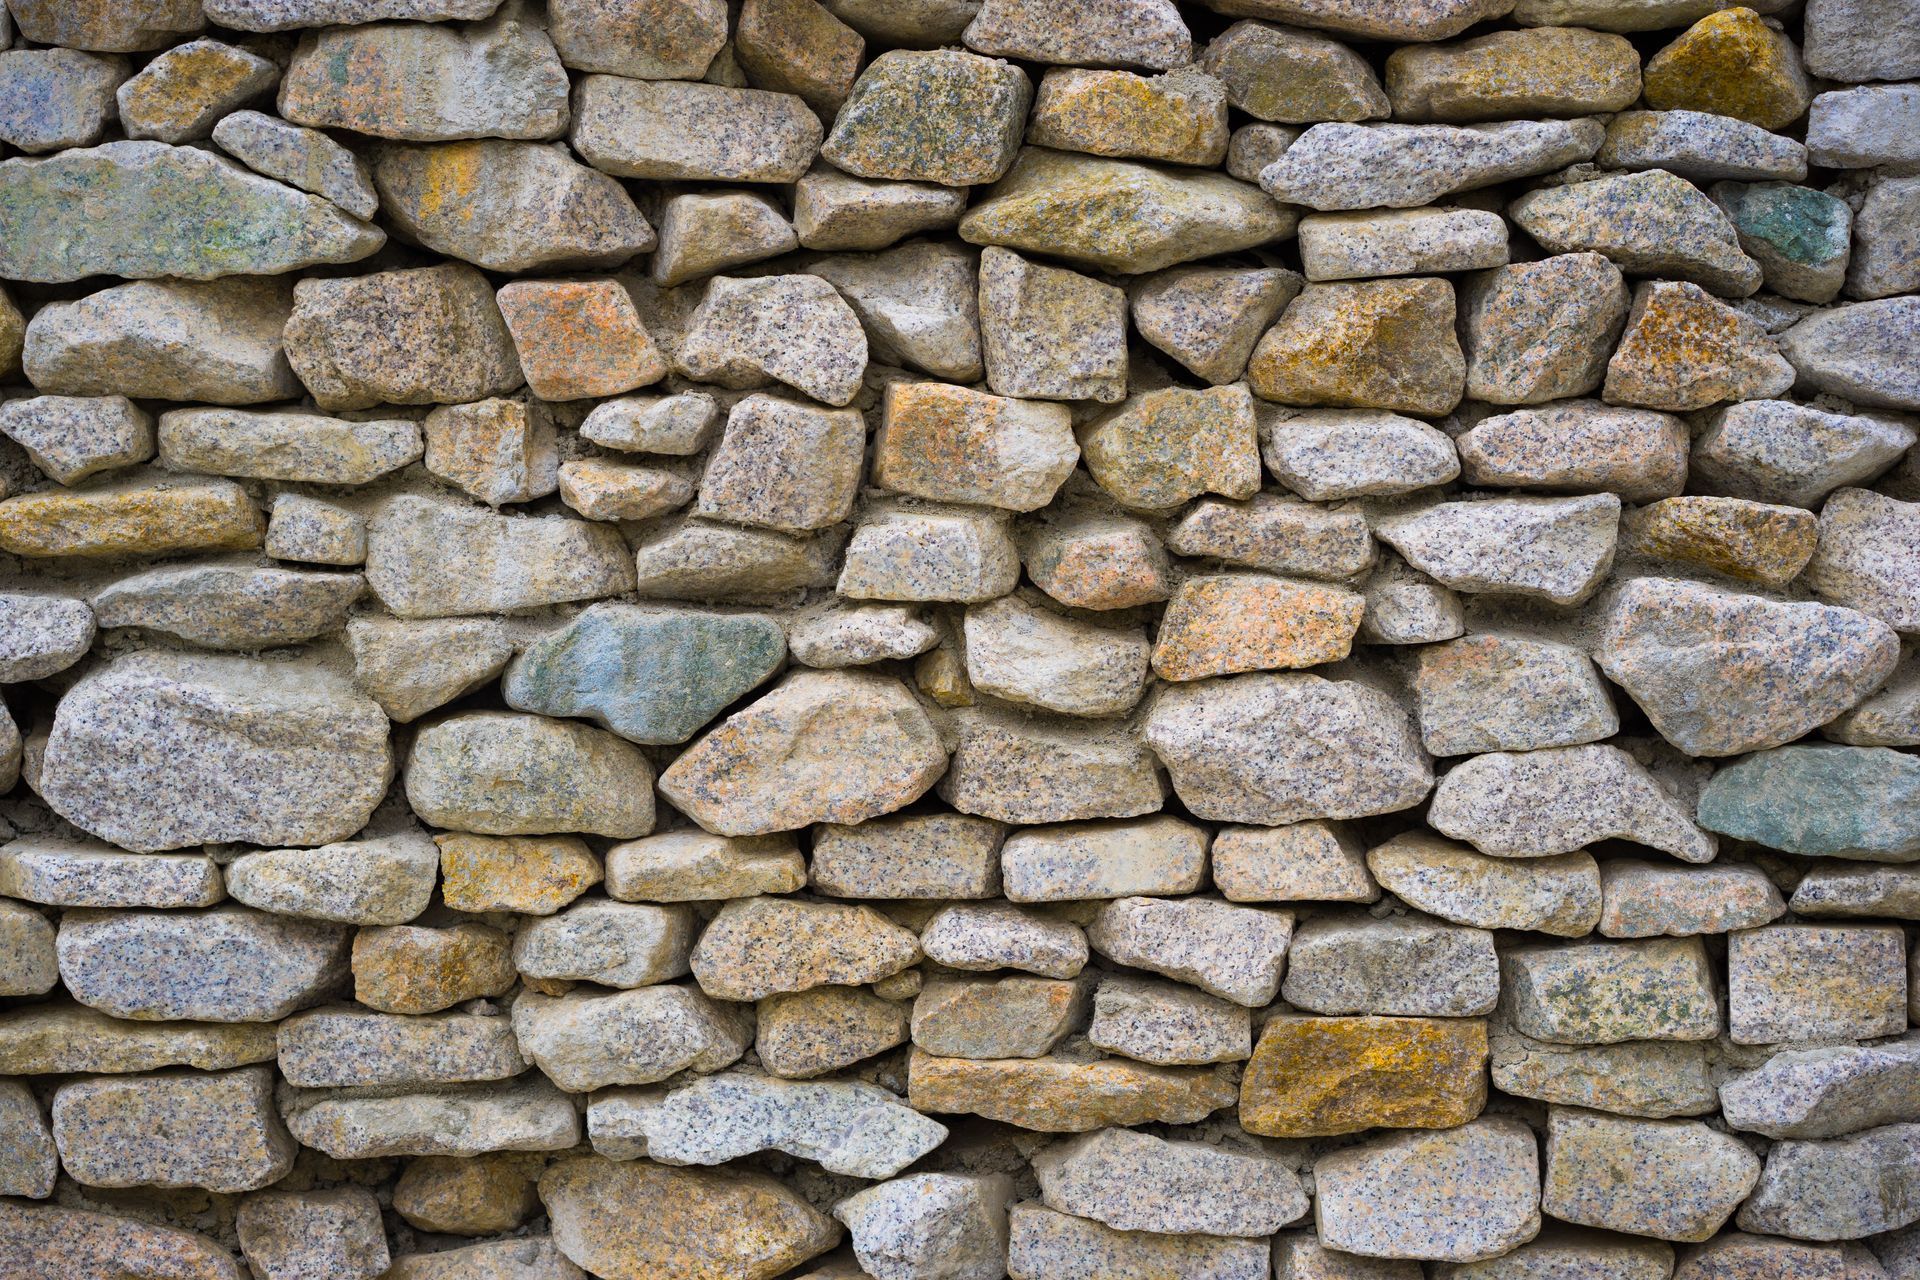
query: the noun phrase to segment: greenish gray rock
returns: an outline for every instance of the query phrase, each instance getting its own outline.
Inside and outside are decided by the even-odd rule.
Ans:
[[[0,51],[0,141],[32,154],[97,144],[115,112],[114,92],[130,71],[125,58],[99,56],[67,47]]]
[[[278,1067],[289,1084],[298,1087],[414,1087],[512,1078],[528,1068],[507,1016],[451,1011],[420,1015],[391,1014],[351,1005],[333,1005],[293,1014],[278,1026]]]
[[[506,612],[613,595],[632,589],[635,576],[625,544],[613,527],[559,516],[521,517],[482,510],[465,503],[415,495],[397,495],[378,507],[368,524],[367,581],[375,596],[402,619],[425,619],[491,612]]]
[[[512,835],[582,832],[626,839],[649,834],[654,824],[653,769],[636,746],[602,729],[540,716],[476,710],[453,716],[426,727],[416,735],[405,771],[408,803],[422,819],[437,826],[483,834]]]
[[[365,579],[359,574],[325,572],[241,563],[214,562],[152,569],[120,579],[95,594],[91,602],[101,628],[137,628],[170,636],[207,650],[258,650],[297,643],[343,627],[349,609],[365,592]]]
[[[499,273],[614,268],[655,246],[655,232],[618,180],[573,160],[563,146],[487,139],[425,146],[390,145],[379,148],[372,157],[372,177],[390,226],[427,248]]]
[[[256,172],[330,201],[359,219],[370,221],[379,210],[379,199],[364,161],[320,130],[301,127],[257,111],[241,110],[226,115],[213,127],[212,138],[220,148]]]
[[[1540,1233],[1539,1162],[1535,1134],[1517,1117],[1485,1117],[1451,1130],[1393,1133],[1324,1155],[1315,1164],[1315,1224],[1321,1242],[1332,1248],[1369,1257],[1414,1258],[1460,1262],[1500,1256]]]
[[[1775,182],[1761,183],[1716,182],[1710,194],[1732,222],[1743,250],[1760,264],[1766,286],[1787,298],[1816,303],[1830,302],[1837,296],[1848,273],[1852,211],[1844,201],[1807,187]]]
[[[1492,1012],[1500,995],[1500,976],[1491,931],[1442,923],[1417,915],[1374,918],[1349,911],[1331,911],[1306,921],[1293,935],[1282,993],[1288,1003],[1315,1013],[1429,1017],[1472,1017]]]
[[[103,273],[135,278],[168,277],[202,280],[238,274],[273,274],[315,265],[353,262],[376,252],[386,240],[383,232],[348,215],[333,204],[251,172],[209,151],[151,141],[119,141],[51,156],[0,161],[0,276],[17,280],[65,282]],[[193,220],[176,216],[182,206],[197,210]]]
[[[92,475],[143,462],[153,455],[152,419],[124,396],[90,397],[40,396],[10,401],[0,407],[0,432],[21,446],[35,466],[63,485],[72,485]]]
[[[1464,126],[1440,125],[1317,123],[1260,173],[1260,186],[1276,200],[1324,211],[1378,208],[1409,208],[1429,204],[1446,195],[1545,172],[1592,158],[1604,139],[1604,127],[1595,119],[1564,121],[1520,121]]]
[[[1743,1230],[1821,1241],[1858,1239],[1908,1226],[1920,1216],[1914,1197],[1920,1182],[1920,1124],[1900,1123],[1867,1130],[1853,1136],[1821,1141],[1782,1141],[1769,1150],[1764,1171],[1751,1197],[1740,1207],[1737,1222]]]
[[[280,1096],[281,1112],[289,1131],[301,1143],[342,1161],[416,1155],[472,1156],[495,1151],[563,1151],[580,1142],[581,1124],[572,1099],[537,1074],[516,1081],[440,1087],[432,1090],[397,1094],[380,1091],[287,1089]]]
[[[160,465],[175,471],[259,479],[347,485],[364,484],[421,458],[424,448],[419,424],[405,419],[348,420],[298,412],[203,409],[170,409],[160,415],[157,435]]]
[[[820,149],[822,157],[844,171],[863,178],[930,182],[948,187],[992,182],[1002,176],[1015,159],[1033,90],[1024,72],[1009,63],[956,50],[895,50],[882,53],[863,70]]]
[[[770,1149],[815,1162],[831,1173],[871,1179],[890,1178],[946,1140],[948,1128],[910,1109],[893,1094],[877,1086],[857,1081],[804,1082],[783,1080],[747,1070],[733,1070],[656,1089],[624,1089],[596,1095],[588,1110],[588,1131],[597,1152],[617,1160],[643,1158],[671,1165],[715,1165]]]
[[[584,717],[633,741],[647,744],[684,742],[722,710],[774,673],[785,655],[781,629],[766,617],[641,608],[620,603],[593,606],[565,627],[526,646],[506,671],[502,693],[510,707],[543,715]]]
[[[1726,1222],[1760,1177],[1761,1160],[1738,1139],[1698,1121],[1634,1119],[1556,1107],[1549,1112],[1542,1208],[1561,1221],[1670,1240],[1694,1242],[1708,1239]]]
[[[1803,856],[1898,862],[1920,860],[1920,821],[1914,818],[1915,799],[1920,797],[1920,760],[1891,748],[1814,744],[1784,746],[1756,753],[1718,771],[1701,792],[1698,821],[1711,830]]]
[[[245,853],[226,866],[226,890],[239,902],[277,914],[359,925],[390,925],[408,922],[426,910],[438,879],[439,851],[427,834],[412,831],[401,834],[328,844],[314,849],[265,850]]]
[[[22,360],[29,379],[42,392],[78,396],[112,396],[248,404],[297,396],[300,388],[282,349],[281,332],[289,317],[289,302],[286,282],[266,279],[230,279],[200,283],[172,280],[122,284],[74,301],[42,306],[28,326]]]
[[[343,926],[275,916],[235,904],[194,912],[118,911],[68,911],[62,918],[58,940],[61,980],[76,1000],[111,1016],[146,1021],[181,1019],[215,1022],[272,1022],[336,994],[347,982],[350,930]]]
[[[1826,1139],[1907,1119],[1920,1099],[1920,1039],[1911,1034],[1870,1045],[1848,1045],[1786,1050],[1755,1068],[1727,1078],[1720,1086],[1720,1103],[1729,1127],[1775,1139]]]
[[[1567,1045],[1532,1038],[1495,1019],[1489,1028],[1491,1083],[1505,1093],[1563,1106],[1576,1106],[1617,1114],[1657,1118],[1711,1113],[1719,1102],[1709,1070],[1710,1042],[1643,1039],[1602,1045]]]
[[[1713,968],[1699,937],[1625,942],[1584,942],[1553,945],[1527,945],[1507,949],[1501,956],[1502,1010],[1516,1032],[1537,1039],[1577,1045],[1602,1045],[1634,1040],[1707,1040],[1720,1033],[1722,1021]]]
[[[195,854],[170,855],[130,854],[101,842],[26,835],[0,846],[0,895],[49,906],[93,908],[162,908],[210,906],[225,897],[220,868],[210,858]]]
[[[274,1077],[270,1067],[254,1066],[214,1075],[190,1072],[111,1076],[67,1082],[54,1095],[51,1110],[52,1131],[64,1165],[74,1179],[95,1187],[197,1187],[223,1194],[256,1190],[279,1180],[290,1171],[298,1148],[280,1122],[273,1103]]]
[[[960,236],[970,243],[1052,254],[1108,272],[1127,274],[1149,272],[1198,258],[1230,253],[1279,240],[1294,228],[1298,214],[1263,198],[1253,186],[1219,173],[1159,168],[1134,162],[1027,147],[1004,177],[960,221]]]
[[[693,987],[663,985],[606,993],[579,990],[557,998],[524,991],[513,1003],[513,1026],[522,1051],[560,1088],[583,1093],[609,1086],[651,1083],[684,1071],[713,1072],[737,1060],[752,1041],[750,1024],[730,1006],[711,1000]]]
[[[319,845],[359,832],[385,793],[391,768],[387,720],[375,703],[355,693],[344,678],[308,661],[270,662],[237,657],[144,652],[126,655],[87,674],[61,699],[41,763],[39,791],[50,807],[82,829],[135,852],[157,852],[215,840],[271,845]]]
[[[580,80],[568,142],[592,166],[615,177],[706,182],[789,183],[804,175],[818,151],[823,129],[802,98],[789,94],[709,84],[628,79],[622,76],[590,75]]]

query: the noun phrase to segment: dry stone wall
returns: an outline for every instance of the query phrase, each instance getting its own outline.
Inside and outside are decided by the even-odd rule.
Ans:
[[[1914,0],[183,0],[179,0],[4,0],[0,35],[0,1275],[47,1280],[1920,1280],[1920,1009],[1908,964],[1920,869],[1920,5]]]

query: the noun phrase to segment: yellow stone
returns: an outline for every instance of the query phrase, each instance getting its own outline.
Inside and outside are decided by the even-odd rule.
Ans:
[[[489,1235],[514,1230],[539,1208],[533,1182],[545,1163],[539,1155],[500,1152],[469,1157],[425,1156],[410,1162],[393,1189],[393,1208],[405,1221],[423,1231],[468,1235]]]
[[[1484,1020],[1444,1018],[1276,1016],[1267,1023],[1244,1074],[1240,1094],[1239,1120],[1246,1131],[1266,1136],[1292,1138],[1335,1136],[1380,1126],[1399,1128],[1452,1128],[1474,1119],[1484,1109],[1487,1093],[1488,1042]]]
[[[447,832],[434,837],[441,854],[442,893],[448,909],[472,913],[501,911],[547,916],[561,909],[602,880],[602,865],[582,840],[574,837],[503,837]]]
[[[1454,44],[1402,46],[1387,57],[1386,86],[1396,120],[1460,123],[1617,112],[1631,106],[1641,94],[1640,62],[1633,45],[1622,36],[1575,28],[1548,27],[1495,33]]]
[[[1783,129],[1806,113],[1811,101],[1811,89],[1797,50],[1788,36],[1767,25],[1754,10],[1738,6],[1705,16],[1649,60],[1644,70],[1644,95],[1648,105],[1657,110],[1687,109],[1737,118],[1771,130]]]
[[[1440,278],[1407,278],[1308,285],[1256,345],[1247,370],[1251,389],[1261,398],[1289,405],[1381,409],[1426,416],[1445,415],[1459,403],[1465,386],[1465,359],[1455,332],[1455,301],[1452,283]]]
[[[1212,167],[1224,160],[1229,139],[1227,102],[1223,85],[1211,76],[1189,68],[1151,77],[1118,70],[1063,68],[1050,70],[1041,82],[1027,136],[1029,144],[1114,157],[1130,157]]]
[[[143,555],[196,550],[249,550],[261,546],[265,522],[238,483],[198,477],[125,480],[77,491],[61,489],[27,494],[0,501],[0,549],[25,557]]]
[[[1187,680],[1245,671],[1301,668],[1346,658],[1365,609],[1361,595],[1335,587],[1248,574],[1196,577],[1183,583],[1165,613],[1151,661],[1155,672],[1166,680]]]
[[[351,957],[355,1001],[379,1011],[400,1014],[429,1014],[477,997],[503,995],[517,978],[510,952],[511,940],[506,933],[469,920],[443,929],[408,925],[361,928],[355,936]]]
[[[1732,577],[1778,588],[1799,575],[1819,543],[1819,521],[1812,512],[1798,507],[1770,504],[1729,497],[1687,496],[1665,499],[1625,513],[1621,529],[1621,552],[1700,566]]]
[[[933,1056],[915,1048],[909,1062],[909,1103],[920,1112],[969,1113],[1040,1132],[1081,1132],[1108,1126],[1131,1126],[1150,1123],[1191,1124],[1234,1102],[1235,1089],[1230,1076],[1216,1068],[1175,1068],[1154,1066],[1121,1058],[1082,1060],[1051,1056],[1028,1059],[966,1059]]]

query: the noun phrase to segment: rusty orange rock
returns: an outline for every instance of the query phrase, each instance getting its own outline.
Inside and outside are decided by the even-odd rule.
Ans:
[[[1793,580],[1807,564],[1819,541],[1819,523],[1813,513],[1798,507],[1775,505],[1728,497],[1686,496],[1668,498],[1625,513],[1621,528],[1621,553],[1639,555],[1706,568],[1736,578],[1778,588]]]
[[[1486,1105],[1488,1044],[1484,1020],[1443,1018],[1278,1016],[1267,1022],[1241,1083],[1239,1120],[1247,1132],[1276,1137],[1299,1138],[1347,1134],[1378,1126],[1405,1128],[1452,1128],[1474,1119]]]
[[[1245,671],[1307,667],[1346,658],[1365,609],[1361,595],[1341,588],[1249,574],[1231,574],[1195,578],[1183,583],[1165,613],[1151,661],[1156,673],[1166,680],[1187,680]]]
[[[1408,278],[1308,285],[1257,344],[1246,372],[1253,392],[1264,399],[1292,405],[1382,409],[1427,416],[1446,414],[1459,403],[1465,386],[1465,359],[1455,332],[1455,301],[1452,283],[1441,278]]]
[[[529,387],[542,400],[561,401],[614,395],[659,381],[668,371],[667,363],[648,333],[626,291],[614,280],[584,281],[515,281],[498,290],[497,301],[515,346]]]
[[[1648,105],[1657,110],[1685,109],[1738,118],[1771,130],[1779,130],[1806,114],[1813,95],[1796,46],[1785,34],[1767,25],[1753,9],[1736,7],[1708,14],[1648,60],[1644,73],[1644,95]]]
[[[502,837],[450,832],[433,837],[440,850],[442,891],[446,907],[463,912],[507,911],[548,916],[568,904],[602,880],[602,866],[583,841],[574,837]]]

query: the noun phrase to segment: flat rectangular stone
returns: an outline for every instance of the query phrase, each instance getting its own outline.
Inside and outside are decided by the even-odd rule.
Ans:
[[[1763,1044],[1826,1038],[1864,1039],[1899,1034],[1907,1029],[1907,963],[1904,930],[1894,925],[1781,924],[1737,932],[1728,939],[1729,1034],[1737,1044]]]
[[[1538,1039],[1571,1044],[1607,1044],[1637,1039],[1705,1041],[1721,1031],[1720,1005],[1711,963],[1698,937],[1615,943],[1596,942],[1549,946],[1519,946],[1506,951],[1501,958],[1502,1005],[1515,1030]]]

